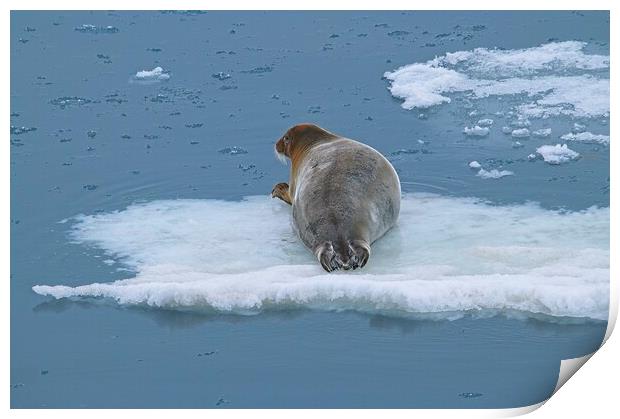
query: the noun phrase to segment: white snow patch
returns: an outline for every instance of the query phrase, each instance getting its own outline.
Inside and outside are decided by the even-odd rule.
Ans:
[[[481,168],[481,164],[477,161],[471,161],[468,165],[470,168],[477,169]]]

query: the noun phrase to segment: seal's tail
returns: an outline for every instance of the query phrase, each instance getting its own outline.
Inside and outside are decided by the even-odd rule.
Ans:
[[[324,269],[328,272],[340,269],[348,270],[352,269],[361,268],[366,264],[370,255],[370,247],[364,240],[341,240],[334,242],[328,241],[318,246],[316,253],[318,259]]]

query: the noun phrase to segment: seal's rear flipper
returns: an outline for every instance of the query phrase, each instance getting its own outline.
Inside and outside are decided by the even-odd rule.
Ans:
[[[367,262],[370,255],[370,247],[364,240],[338,241],[335,249],[332,241],[327,241],[317,247],[315,253],[320,263],[327,272],[331,272],[338,269],[350,270],[363,267]]]
[[[336,260],[337,258],[332,243],[328,241],[318,246],[315,252],[316,255],[323,268],[328,272],[332,272],[334,270],[339,268],[339,265]]]
[[[354,256],[351,258],[353,263],[352,265],[353,269],[360,268],[364,267],[368,260],[370,255],[370,246],[365,241],[361,240],[353,240],[349,242],[350,248]]]

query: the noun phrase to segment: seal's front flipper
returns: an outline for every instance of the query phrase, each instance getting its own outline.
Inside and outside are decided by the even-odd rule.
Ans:
[[[279,183],[274,186],[274,187],[271,194],[272,198],[276,197],[282,200],[290,205],[292,205],[292,201],[289,192],[289,185],[286,183]]]

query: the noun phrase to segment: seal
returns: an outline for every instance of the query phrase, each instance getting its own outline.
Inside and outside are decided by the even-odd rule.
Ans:
[[[401,188],[398,176],[394,168],[384,156],[368,145],[332,133],[316,125],[310,124],[302,124],[291,127],[275,144],[276,156],[282,160],[291,159],[290,183],[278,183],[273,187],[272,196],[280,199],[292,206],[294,226],[303,243],[313,252],[324,269],[329,272],[340,269],[348,270],[364,267],[370,256],[371,244],[385,234],[397,221],[400,209]]]

